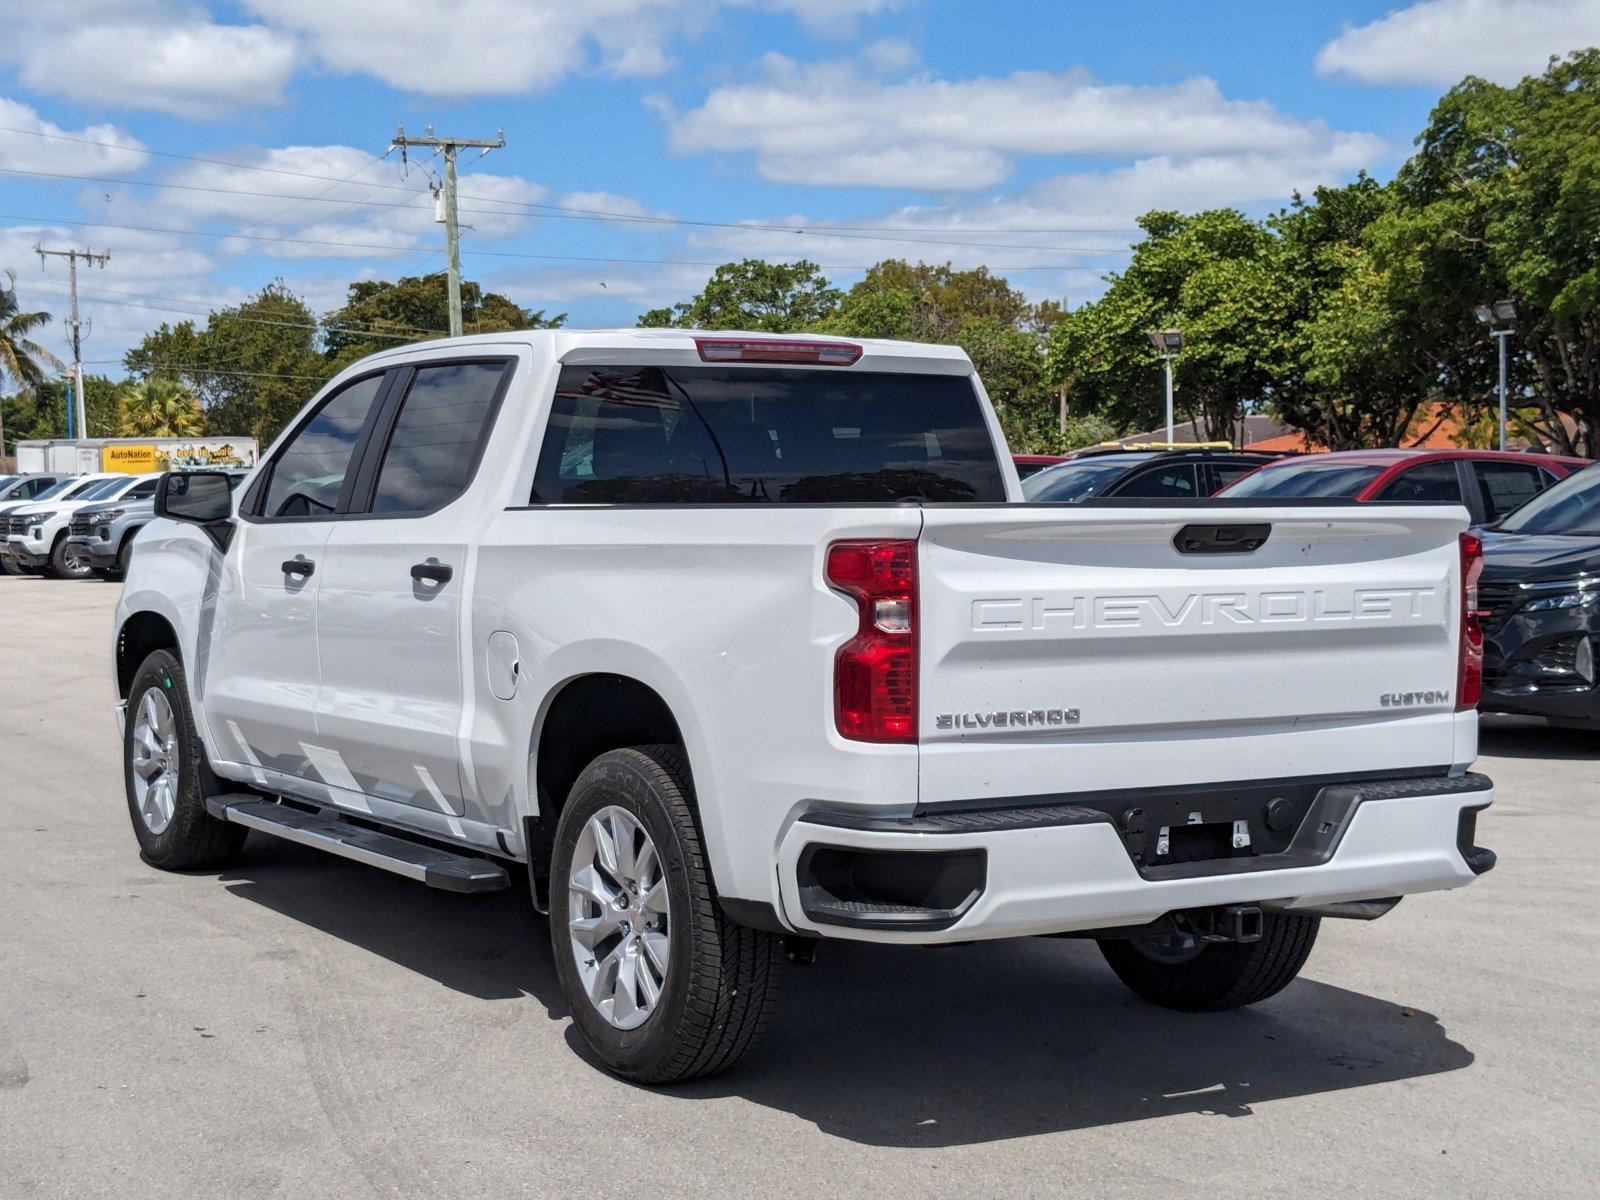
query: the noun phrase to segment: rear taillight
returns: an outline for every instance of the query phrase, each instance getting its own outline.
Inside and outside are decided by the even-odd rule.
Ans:
[[[1480,537],[1465,532],[1459,537],[1461,580],[1461,615],[1456,707],[1458,711],[1475,708],[1481,695],[1484,655],[1484,641],[1479,604],[1479,580],[1483,567],[1483,545]]]
[[[914,743],[917,739],[917,664],[916,660],[917,544],[915,540],[839,540],[828,547],[825,572],[827,583],[851,596],[857,602],[860,623],[857,634],[836,653],[834,670],[836,727],[841,735],[852,740],[886,743]]]

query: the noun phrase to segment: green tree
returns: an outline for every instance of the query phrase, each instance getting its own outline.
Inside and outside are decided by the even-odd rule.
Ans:
[[[319,347],[317,319],[308,306],[280,282],[269,285],[249,301],[211,313],[202,329],[191,321],[161,326],[125,355],[124,364],[139,379],[159,378],[178,381],[198,399],[206,435],[251,435],[269,441],[338,368]]]
[[[0,383],[9,378],[23,389],[36,389],[45,382],[45,371],[41,361],[59,368],[59,360],[32,339],[32,335],[51,320],[49,313],[22,311],[15,296],[15,274],[7,270],[6,286],[0,289]],[[0,401],[0,459],[6,458],[6,447],[20,436],[14,423],[10,436],[6,432],[11,415]]]
[[[787,264],[775,264],[753,259],[719,265],[701,292],[688,301],[644,313],[637,323],[642,327],[672,327],[717,330],[746,330],[771,333],[797,332],[817,325],[835,313],[842,293],[831,285],[814,263],[803,260]]]
[[[196,437],[203,431],[203,418],[199,402],[180,382],[166,378],[153,378],[132,383],[123,389],[120,399],[120,431],[125,436],[154,437]]]
[[[1173,327],[1183,330],[1187,343],[1176,365],[1175,412],[1198,421],[1207,438],[1228,438],[1238,417],[1263,402],[1284,368],[1286,310],[1275,239],[1268,229],[1232,210],[1216,210],[1189,216],[1168,212],[1149,212],[1138,222],[1146,234],[1123,273],[1110,276],[1106,295],[1069,313],[1052,328],[1046,379],[1064,393],[1072,414],[1101,416],[1117,428],[1154,428],[1164,415],[1164,374],[1159,356],[1147,337],[1151,330]]]
[[[0,382],[9,377],[18,387],[37,388],[45,382],[47,366],[60,370],[61,361],[31,338],[53,318],[46,312],[24,312],[16,299],[14,273],[6,271],[7,286],[0,288]]]
[[[70,399],[67,379],[60,378],[47,381],[36,389],[24,389],[3,403],[5,437],[8,444],[25,439],[56,439],[66,437],[66,415]],[[85,378],[85,411],[88,437],[109,437],[118,435],[117,420],[119,385],[105,376],[90,374]]]
[[[1318,189],[1309,202],[1296,195],[1292,205],[1267,223],[1279,238],[1279,285],[1286,300],[1285,336],[1289,347],[1266,407],[1289,425],[1306,431],[1315,443],[1335,449],[1399,445],[1425,405],[1437,398],[1439,380],[1433,355],[1418,351],[1424,336],[1415,299],[1406,299],[1403,276],[1382,262],[1372,249],[1374,231],[1396,208],[1396,191],[1364,175],[1345,187]]]
[[[359,281],[349,284],[345,304],[324,317],[324,339],[327,356],[341,367],[367,354],[412,342],[446,336],[449,323],[447,277],[443,272],[420,277],[407,276],[395,281]],[[480,284],[464,280],[461,285],[463,334],[562,327],[567,315],[547,316],[545,310],[527,310],[499,293],[485,293]]]
[[[1051,301],[1036,305],[1004,278],[993,275],[985,268],[959,270],[948,264],[909,263],[903,260],[886,260],[873,266],[846,294],[837,312],[821,324],[823,330],[856,337],[878,337],[959,345],[968,353],[998,410],[1012,446],[1019,450],[1060,446],[1065,435],[1053,426],[1055,407],[1044,377],[1045,334],[1062,317],[1062,307]]]
[[[1523,425],[1550,445],[1585,454],[1600,452],[1600,128],[1600,50],[1589,49],[1552,62],[1547,70],[1508,89],[1470,76],[1439,100],[1411,158],[1396,178],[1397,206],[1375,224],[1369,239],[1375,259],[1391,280],[1393,306],[1404,307],[1414,324],[1415,348],[1437,375],[1441,397],[1480,412],[1492,405],[1496,374],[1492,341],[1471,316],[1475,305],[1506,296],[1516,300],[1519,311],[1512,366],[1513,389],[1528,396]]]

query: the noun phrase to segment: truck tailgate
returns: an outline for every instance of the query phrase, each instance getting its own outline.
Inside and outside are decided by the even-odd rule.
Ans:
[[[1003,803],[1006,799],[1179,785],[1448,767],[1471,759],[1473,747],[1460,748],[1455,707],[1460,612],[1458,535],[1466,529],[1466,510],[1449,507],[1086,507],[1079,506],[927,507],[920,545],[920,803]],[[1181,553],[1174,541],[1183,530],[1206,542],[1206,526],[1270,526],[1265,542],[1249,553]]]

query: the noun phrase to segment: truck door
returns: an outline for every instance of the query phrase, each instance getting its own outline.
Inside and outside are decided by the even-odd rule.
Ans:
[[[501,356],[427,361],[405,368],[387,400],[359,479],[350,516],[334,528],[325,549],[317,603],[321,677],[316,707],[320,742],[342,762],[355,786],[368,795],[458,816],[465,812],[459,736],[464,690],[463,613],[476,506],[467,494],[515,359]]]
[[[240,504],[240,518],[225,559],[210,637],[204,638],[198,654],[204,666],[203,703],[214,744],[227,759],[311,781],[340,775],[322,752],[316,736],[314,710],[319,677],[316,634],[316,604],[325,568],[323,550],[345,504],[359,447],[366,439],[388,376],[379,371],[346,384],[323,400],[291,435]]]

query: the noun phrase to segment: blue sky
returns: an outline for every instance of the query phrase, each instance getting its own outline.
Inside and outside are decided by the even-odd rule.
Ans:
[[[319,310],[336,307],[349,280],[440,270],[442,235],[427,191],[439,164],[385,154],[396,126],[483,138],[504,127],[507,148],[463,161],[464,272],[531,307],[568,312],[576,325],[631,324],[640,310],[691,295],[714,263],[745,255],[818,261],[841,284],[888,255],[997,268],[1033,294],[1083,302],[1125,260],[1133,218],[1150,208],[1275,210],[1297,189],[1395,170],[1440,91],[1469,71],[1509,83],[1555,54],[1600,42],[1600,0],[1103,4],[1064,0],[568,0],[217,0],[0,0],[0,267],[15,270],[23,305],[64,312],[64,264],[38,262],[34,243],[110,250],[111,262],[82,281],[92,369],[118,375],[116,360],[146,329],[237,300],[280,277]]]

